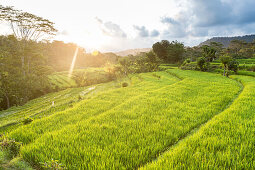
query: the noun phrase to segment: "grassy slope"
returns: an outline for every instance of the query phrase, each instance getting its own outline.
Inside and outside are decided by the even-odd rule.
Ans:
[[[18,157],[11,160],[7,158],[6,154],[4,154],[6,153],[0,150],[0,170],[32,170],[32,168],[28,163],[23,161],[22,158]]]
[[[22,120],[27,117],[30,117],[34,119],[45,117],[71,108],[81,101],[79,101],[79,95],[80,97],[85,99],[86,98],[91,97],[100,92],[105,90],[112,89],[116,86],[114,82],[111,83],[109,83],[98,85],[86,87],[76,88],[71,88],[58,92],[55,93],[51,93],[36,99],[30,101],[26,104],[22,106],[14,107],[11,108],[7,110],[3,111],[0,112],[0,132],[5,132],[9,129],[11,128],[15,128],[20,125]],[[90,89],[91,87],[95,87],[95,89]],[[54,107],[52,104],[53,100],[54,102]]]
[[[160,79],[150,73],[141,75],[136,78],[137,82],[142,81],[135,85],[106,92],[96,96],[92,99],[84,100],[73,108],[33,122],[29,125],[23,126],[11,132],[10,136],[26,144],[21,151],[22,156],[28,161],[35,164],[53,159],[59,160],[69,168],[135,168],[155,158],[159,153],[163,151],[195,128],[223,110],[239,91],[240,87],[238,83],[234,81],[215,74],[197,72],[193,71],[183,71],[174,69],[168,71],[183,78],[182,82],[166,73],[155,73],[161,75]]]
[[[230,107],[210,121],[197,132],[188,138],[166,153],[156,161],[145,166],[145,169],[218,169],[253,169],[255,166],[255,155],[254,157],[255,144],[254,140],[255,136],[255,117],[254,113],[255,107],[254,103],[255,97],[255,79],[251,77],[239,76],[233,76],[233,78],[242,82],[245,86],[243,91]]]
[[[77,87],[77,85],[73,77],[68,78],[68,71],[64,71],[62,72],[58,72],[54,73],[49,76],[50,81],[55,88],[57,87],[59,89],[64,89],[72,87]],[[80,72],[86,73],[92,80],[96,79],[100,79],[102,83],[103,82],[107,82],[107,74],[104,70],[103,68],[88,68],[86,69],[80,69],[74,70],[73,74]]]
[[[239,75],[243,75],[255,77],[255,72],[249,71],[240,70],[236,73]]]

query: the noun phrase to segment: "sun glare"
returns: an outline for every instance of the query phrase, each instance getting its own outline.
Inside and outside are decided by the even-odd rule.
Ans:
[[[78,49],[80,48],[77,47],[74,54],[71,66],[70,67],[69,73],[68,75],[69,79],[72,75],[73,70],[76,60],[78,52]]]
[[[93,57],[94,56],[97,56],[99,53],[100,52],[96,50],[92,52]]]

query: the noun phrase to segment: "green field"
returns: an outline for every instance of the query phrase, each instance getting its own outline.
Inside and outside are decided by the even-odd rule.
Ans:
[[[52,74],[48,76],[51,83],[54,89],[64,89],[68,88],[77,87],[78,86],[75,80],[74,75],[78,73],[85,73],[88,78],[89,76],[89,79],[91,82],[90,84],[96,84],[92,81],[99,83],[102,83],[110,81],[107,78],[107,74],[104,69],[105,68],[85,68],[87,69],[82,69],[74,70],[71,77],[68,77],[68,71],[58,72]]]
[[[68,169],[135,169],[139,168],[146,169],[214,169],[252,169],[255,165],[254,140],[255,123],[253,98],[255,98],[255,78],[248,76],[237,75],[227,78],[218,74],[193,71],[187,71],[176,69],[167,69],[163,72],[145,73],[131,75],[127,78],[122,80],[79,88],[71,88],[58,92],[49,94],[29,102],[25,106],[13,107],[0,113],[0,132],[5,134],[10,138],[22,143],[20,158],[36,168],[40,168],[42,163],[52,160],[58,160]],[[22,121],[28,117],[34,118],[32,122],[25,125]],[[123,81],[128,82],[128,87],[121,87]],[[51,79],[60,82],[60,76]]]

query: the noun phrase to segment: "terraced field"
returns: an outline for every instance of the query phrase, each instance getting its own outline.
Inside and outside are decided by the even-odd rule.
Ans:
[[[0,113],[0,128],[2,132],[9,132],[8,137],[23,143],[20,153],[23,159],[35,167],[40,167],[41,163],[52,159],[58,160],[68,169],[152,169],[215,168],[230,168],[245,169],[253,167],[255,163],[254,152],[254,115],[253,117],[254,107],[252,103],[255,91],[255,81],[254,77],[234,76],[230,79],[216,74],[193,71],[184,71],[176,69],[169,69],[162,72],[140,74],[131,76],[128,87],[120,87],[118,82],[112,82],[89,87],[69,89],[57,93],[53,93],[32,101],[22,107],[13,108]],[[20,121],[29,116],[35,118],[30,124],[24,125]],[[51,105],[54,99],[54,106]]]
[[[53,87],[59,89],[63,89],[77,87],[77,84],[73,76],[69,77],[68,76],[68,71],[64,71],[62,72],[58,72],[54,73],[49,76],[49,79]],[[103,68],[88,68],[84,69],[74,70],[73,75],[74,75],[77,73],[85,73],[89,79],[91,81],[95,81],[101,83],[107,82],[109,81],[107,75],[107,74]],[[91,83],[89,84],[93,84],[95,83]]]

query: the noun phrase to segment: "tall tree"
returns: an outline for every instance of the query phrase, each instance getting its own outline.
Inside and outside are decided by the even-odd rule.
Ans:
[[[183,55],[185,51],[184,49],[184,45],[183,44],[178,42],[179,41],[172,41],[170,44],[170,42],[166,40],[162,40],[161,42],[156,42],[158,43],[153,44],[152,48],[156,55],[165,62],[170,63],[175,63],[181,61],[183,59]]]
[[[223,65],[224,69],[223,76],[226,76],[226,71],[228,68],[228,66],[232,59],[232,57],[227,55],[222,55],[224,56],[220,56],[220,60]]]
[[[13,36],[2,37],[2,44],[0,47],[0,53],[3,57],[0,68],[0,76],[1,96],[5,96],[6,108],[10,107],[11,105],[18,104],[22,104],[26,102],[30,99],[36,96],[36,94],[41,93],[43,89],[47,86],[48,82],[47,74],[48,70],[44,65],[45,59],[40,49],[39,50],[40,43],[36,42],[44,38],[48,38],[47,36],[55,35],[57,30],[53,27],[54,23],[48,20],[29,13],[14,9],[13,7],[5,7],[0,5],[0,21],[8,23],[10,26],[10,28],[13,32]]]
[[[211,62],[215,59],[216,59],[216,50],[214,48],[207,45],[203,45],[202,47],[203,51],[203,56],[208,60],[206,61]]]
[[[163,60],[166,60],[167,56],[167,49],[169,42],[166,40],[162,40],[161,42],[157,42],[152,46],[153,50],[158,57]]]
[[[20,10],[17,10],[12,7],[7,6],[7,7],[0,5],[0,20],[7,22],[10,26],[13,32],[13,34],[19,41],[19,46],[21,54],[20,57],[22,65],[22,68],[24,76],[26,75],[27,71],[29,71],[29,65],[31,58],[31,56],[27,56],[25,55],[25,51],[27,47],[27,42],[32,41],[36,41],[43,38],[48,35],[54,35],[58,31],[53,27],[54,23],[48,20],[30,13],[24,12]],[[25,69],[27,68],[28,70]]]
[[[177,41],[172,41],[167,48],[167,62],[170,63],[177,63],[183,60],[183,55],[185,51],[184,46],[184,44]]]

